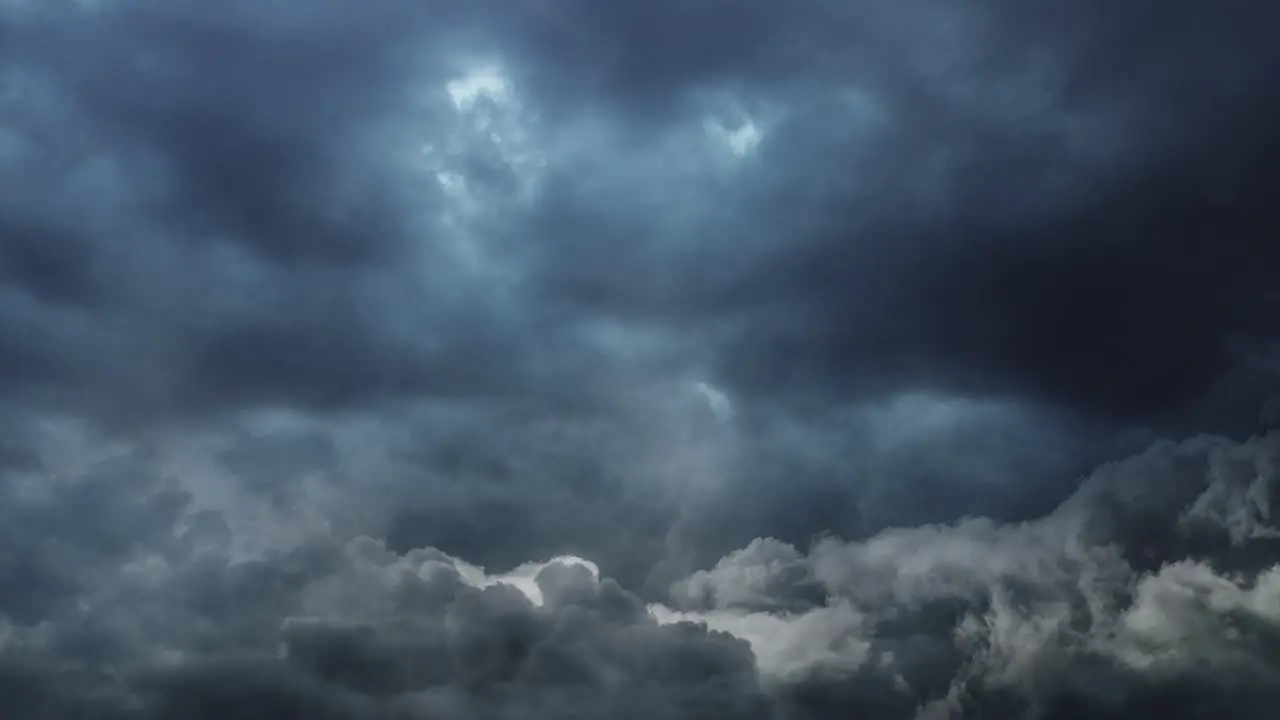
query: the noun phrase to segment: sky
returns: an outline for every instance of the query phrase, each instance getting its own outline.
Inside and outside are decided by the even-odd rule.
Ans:
[[[1266,3],[750,0],[0,0],[0,716],[38,720],[317,719],[1065,720],[1078,717],[1271,718],[1280,695],[1280,208],[1279,10]]]

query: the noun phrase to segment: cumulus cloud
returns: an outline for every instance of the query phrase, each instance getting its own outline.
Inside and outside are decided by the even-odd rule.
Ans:
[[[1073,706],[1101,714],[1160,710],[1194,718],[1225,711],[1224,697],[1237,692],[1232,712],[1242,717],[1263,717],[1280,669],[1276,661],[1278,564],[1269,504],[1255,501],[1276,484],[1280,436],[1275,433],[1240,444],[1214,437],[1159,444],[1140,455],[1096,471],[1072,497],[1044,518],[1002,525],[980,517],[949,524],[888,530],[863,541],[820,540],[806,554],[772,540],[760,540],[673,587],[673,599],[682,610],[654,606],[654,616],[668,622],[695,620],[750,640],[763,670],[791,680],[821,670],[832,683],[850,674],[879,685],[878,691],[919,709],[917,717],[981,717],[983,712],[1056,718]],[[1198,509],[1213,501],[1255,508],[1254,533],[1242,534],[1235,516],[1202,514]],[[1181,694],[1180,682],[1211,689],[1202,706],[1173,710],[1165,698]],[[1151,546],[1151,532],[1171,535]]]
[[[647,603],[582,558],[561,556],[494,573],[431,547],[395,552],[382,540],[317,532],[289,548],[237,558],[225,512],[204,509],[152,472],[147,457],[119,457],[62,481],[41,497],[23,496],[13,482],[7,499],[3,652],[8,706],[25,717],[171,717],[271,711],[277,717],[545,717],[573,713],[687,717],[825,717],[841,708],[877,712],[876,717],[1060,717],[1062,713],[1172,712],[1175,718],[1230,711],[1233,717],[1264,717],[1280,674],[1275,654],[1280,646],[1280,567],[1270,506],[1259,507],[1256,532],[1242,536],[1234,519],[1196,512],[1211,498],[1245,503],[1280,483],[1280,433],[1239,442],[1209,437],[1156,445],[1138,456],[1101,468],[1055,510],[1040,518],[1002,524],[982,518],[890,530],[856,542],[825,537],[804,550],[763,538],[674,584],[663,602]],[[1190,688],[1202,689],[1197,705],[1172,705]],[[40,522],[60,529],[55,537],[41,535]],[[1170,537],[1150,546],[1153,531]]]
[[[1024,3],[503,0],[227,0],[0,0],[0,712],[30,718],[540,718],[544,717],[873,718],[1261,717],[1276,702],[1280,542],[1277,508],[1278,256],[1275,11],[1262,5],[1218,11],[1202,3]]]

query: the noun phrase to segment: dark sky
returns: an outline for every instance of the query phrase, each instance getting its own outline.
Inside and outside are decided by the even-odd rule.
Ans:
[[[751,720],[1065,720],[1078,717],[1271,718],[1280,694],[1280,428],[1280,195],[1280,10],[1262,2],[835,0],[0,0],[0,716],[38,720],[724,718]]]

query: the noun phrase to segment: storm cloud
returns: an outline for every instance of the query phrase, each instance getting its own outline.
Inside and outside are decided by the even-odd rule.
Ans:
[[[0,0],[0,708],[17,718],[528,718],[561,717],[886,718],[1259,717],[1280,698],[1280,527],[1276,504],[1280,383],[1280,217],[1271,200],[1280,184],[1280,54],[1269,35],[1277,10],[1196,3],[832,2],[347,1]]]

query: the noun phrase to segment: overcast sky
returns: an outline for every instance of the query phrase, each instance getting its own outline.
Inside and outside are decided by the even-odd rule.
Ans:
[[[751,720],[1064,720],[1077,717],[1272,718],[1280,690],[1280,272],[1280,11],[1263,2],[931,0],[0,0],[0,716],[36,720],[717,718]]]

